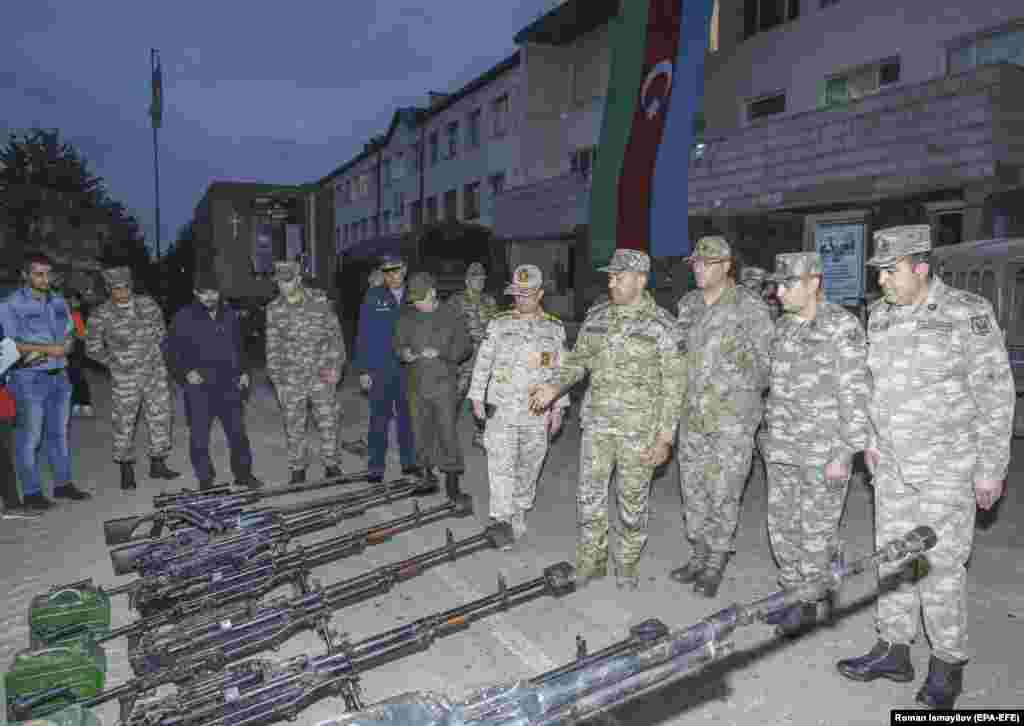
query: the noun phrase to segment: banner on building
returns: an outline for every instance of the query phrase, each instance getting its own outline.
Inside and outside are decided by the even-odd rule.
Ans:
[[[616,247],[639,249],[658,257],[689,255],[688,212],[688,169],[694,138],[694,126],[703,93],[704,64],[713,0],[639,0],[621,5],[620,14],[610,23],[611,70],[590,202],[591,257],[596,267],[606,263]]]
[[[271,221],[265,218],[258,218],[253,226],[252,261],[254,274],[271,274],[273,270],[273,233]]]
[[[847,222],[843,223],[818,223],[815,228],[815,247],[823,261],[823,280],[827,300],[836,304],[854,306],[862,304],[865,296],[865,249],[866,225],[861,222]]]

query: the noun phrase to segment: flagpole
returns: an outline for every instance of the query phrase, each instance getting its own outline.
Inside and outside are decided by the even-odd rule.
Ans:
[[[151,69],[154,76],[154,105],[151,109],[153,132],[153,144],[155,192],[156,261],[159,261],[161,254],[161,234],[159,170],[158,139],[158,129],[161,124],[162,108],[162,78],[158,79],[162,73],[160,66],[158,51],[151,48]]]
[[[155,198],[156,202],[155,211],[156,241],[156,260],[159,261],[161,254],[161,242],[160,199],[159,172],[157,128],[153,127],[153,134],[154,158],[155,182]]]

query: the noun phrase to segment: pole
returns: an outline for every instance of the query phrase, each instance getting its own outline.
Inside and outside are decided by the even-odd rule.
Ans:
[[[160,200],[159,173],[157,128],[153,127],[154,158],[155,184],[155,216],[156,238],[156,260],[159,261],[161,253],[161,245]]]
[[[155,210],[156,260],[159,261],[161,253],[160,196],[159,184],[158,130],[162,124],[162,109],[163,103],[162,80],[162,70],[158,50],[151,48],[152,98],[150,112],[153,130],[153,141],[155,188]]]

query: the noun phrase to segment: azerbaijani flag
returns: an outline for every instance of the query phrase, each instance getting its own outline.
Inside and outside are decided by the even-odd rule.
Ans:
[[[617,247],[642,250],[654,257],[689,255],[688,216],[688,170],[694,136],[694,123],[703,93],[704,64],[713,0],[632,0],[624,3],[610,27],[611,65],[608,91],[590,200],[591,257],[595,267],[605,265]]]

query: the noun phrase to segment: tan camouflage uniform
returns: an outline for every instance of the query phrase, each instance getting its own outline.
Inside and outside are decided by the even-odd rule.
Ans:
[[[485,402],[488,414],[484,441],[487,453],[490,485],[490,517],[510,522],[522,532],[524,525],[524,513],[534,506],[537,482],[549,447],[548,417],[531,414],[528,407],[529,389],[532,385],[557,382],[559,361],[566,354],[564,325],[556,316],[543,312],[538,319],[522,319],[515,310],[497,315],[487,326],[485,336],[479,348],[468,394],[469,400]],[[532,267],[535,279],[529,280],[529,286],[540,287],[541,271],[533,266],[521,266],[516,272]],[[569,405],[568,396],[562,396],[553,406],[563,409]]]
[[[730,285],[714,305],[708,307],[699,288],[690,292],[678,302],[678,319],[684,338],[688,361],[686,396],[680,427],[677,459],[683,500],[686,535],[696,547],[700,543],[713,553],[722,556],[732,551],[735,531],[738,523],[740,498],[750,469],[755,433],[762,420],[763,394],[767,387],[770,368],[769,350],[774,327],[766,307],[759,297],[740,285]],[[730,255],[727,243],[719,237],[708,237],[699,241],[695,255],[713,257]]]
[[[267,310],[266,352],[268,377],[274,386],[284,414],[289,466],[290,471],[302,471],[307,468],[306,433],[308,421],[308,407],[312,403],[313,419],[320,436],[320,456],[325,467],[338,467],[340,463],[338,446],[339,408],[335,383],[324,383],[320,377],[320,369],[333,369],[340,374],[347,355],[338,319],[331,302],[322,290],[303,287],[301,300],[296,304],[291,303],[281,294],[269,304]],[[298,265],[294,263],[275,263],[275,276],[298,274]]]
[[[825,573],[838,550],[838,529],[850,479],[826,480],[825,469],[828,462],[841,462],[849,468],[853,454],[866,448],[871,430],[868,414],[870,383],[866,359],[866,337],[859,320],[841,306],[820,300],[814,320],[804,320],[795,315],[784,315],[777,324],[771,350],[771,375],[764,426],[760,441],[768,472],[768,529],[772,547],[780,569],[779,586],[791,587]],[[816,253],[789,253],[776,256],[776,279],[799,278],[803,273],[822,274],[821,259]]]
[[[162,310],[151,297],[133,294],[127,306],[116,305],[109,300],[101,304],[90,316],[86,340],[86,355],[110,369],[112,384],[113,458],[118,463],[133,462],[135,428],[141,407],[147,427],[149,456],[154,459],[166,457],[172,449],[173,405],[170,390],[168,372],[160,346],[166,334],[166,326]],[[131,272],[126,266],[104,270],[104,277],[110,288],[131,284]]]
[[[897,306],[880,299],[869,308],[868,362],[874,381],[870,411],[877,437],[870,443],[882,456],[874,475],[876,540],[879,546],[923,524],[934,528],[939,543],[927,553],[928,572],[920,581],[910,582],[908,568],[881,567],[879,577],[897,577],[899,586],[879,594],[875,619],[879,637],[894,644],[911,643],[916,636],[920,608],[935,657],[952,664],[967,661],[966,563],[971,553],[976,509],[974,481],[1005,478],[1008,467],[1015,393],[1006,348],[990,303],[979,295],[949,287],[936,277],[930,280],[927,300],[918,306]],[[878,231],[875,236],[876,256],[869,264],[887,266],[901,257],[932,248],[927,227],[913,226]]]
[[[564,356],[558,379],[559,386],[573,385],[590,372],[590,381],[581,416],[583,431],[579,465],[577,576],[583,578],[607,573],[609,515],[607,502],[609,482],[614,470],[621,531],[617,532],[615,559],[620,576],[637,577],[640,556],[647,540],[649,493],[653,468],[641,460],[644,451],[653,446],[658,435],[674,438],[686,385],[686,363],[680,331],[670,313],[657,306],[649,292],[645,291],[639,303],[629,307],[607,303],[594,306],[582,325],[573,350]],[[632,250],[618,250],[608,270],[649,271],[649,257]],[[629,266],[616,265],[620,260]]]

